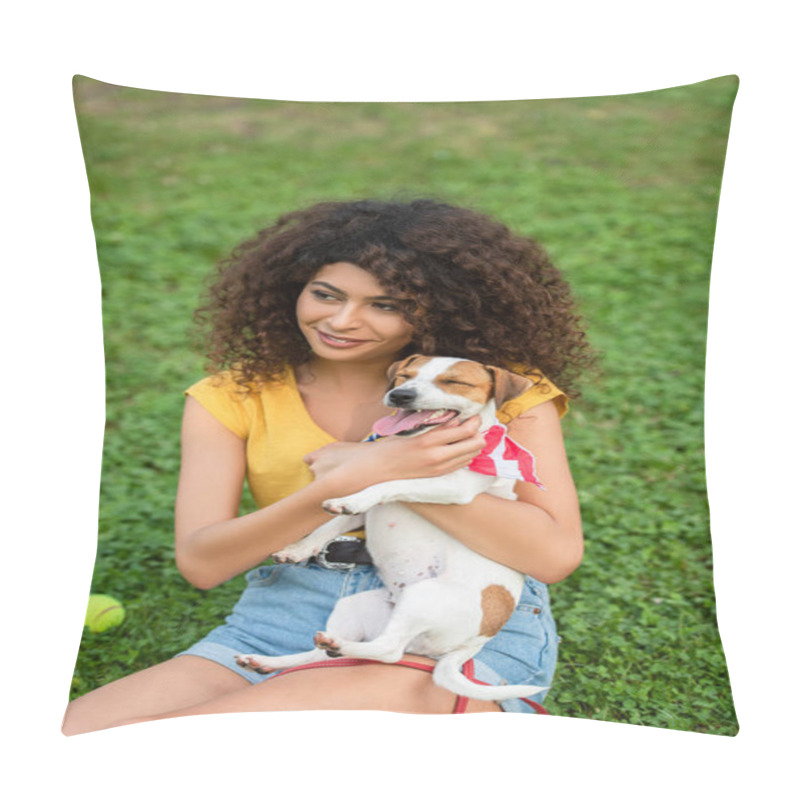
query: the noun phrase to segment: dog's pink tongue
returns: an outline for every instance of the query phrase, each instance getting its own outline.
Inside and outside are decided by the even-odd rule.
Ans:
[[[458,412],[454,410],[443,412],[435,410],[408,411],[399,410],[396,414],[379,419],[373,426],[373,431],[380,436],[388,436],[402,432],[412,430],[423,425],[433,426],[446,424],[458,416]],[[435,422],[431,422],[431,417],[436,417]]]
[[[380,436],[388,436],[417,427],[432,413],[428,410],[418,411],[409,411],[399,410],[396,414],[379,419],[374,425],[372,430]]]

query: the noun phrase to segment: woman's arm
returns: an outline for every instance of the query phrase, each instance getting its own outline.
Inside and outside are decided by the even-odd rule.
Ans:
[[[246,442],[235,435],[192,397],[187,397],[182,428],[182,455],[175,509],[176,563],[182,575],[197,588],[209,589],[262,562],[273,552],[304,535],[330,518],[320,503],[339,487],[334,479],[315,482],[277,504],[237,518],[246,470]]]
[[[443,473],[464,465],[473,457],[482,440],[475,435],[474,426],[431,432],[438,434],[417,449],[413,458],[394,458],[391,451],[403,443],[388,443],[382,448],[364,445],[344,461],[333,466],[306,487],[267,507],[243,516],[237,517],[246,470],[246,443],[222,424],[195,399],[190,396],[186,401],[182,430],[182,460],[175,508],[176,562],[181,574],[197,588],[209,589],[261,563],[273,553],[298,540],[331,518],[320,506],[324,500],[353,493],[375,483],[415,474],[424,476]]]
[[[409,504],[410,508],[477,552],[547,583],[554,583],[565,578],[579,566],[583,553],[583,538],[577,494],[570,472],[565,451],[558,412],[552,400],[526,412],[509,424],[509,436],[535,455],[538,476],[546,488],[546,492],[529,483],[518,482],[515,488],[519,500],[512,501],[485,494],[478,496],[472,503],[464,505]]]

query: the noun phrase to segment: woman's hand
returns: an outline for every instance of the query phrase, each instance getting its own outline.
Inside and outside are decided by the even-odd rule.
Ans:
[[[384,481],[405,479],[434,477],[446,474],[466,466],[481,452],[486,442],[478,431],[480,420],[474,417],[459,425],[437,428],[414,437],[391,436],[368,443],[339,443],[328,445],[308,454],[305,459],[316,478],[326,475],[334,475],[353,487],[348,490],[353,492]]]
[[[346,462],[364,448],[369,447],[373,443],[360,443],[340,442],[327,445],[309,453],[302,459],[308,465],[315,477],[319,478]]]

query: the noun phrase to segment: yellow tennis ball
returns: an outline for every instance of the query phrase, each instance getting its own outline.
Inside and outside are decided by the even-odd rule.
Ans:
[[[106,595],[90,595],[85,620],[85,624],[91,632],[96,633],[104,631],[110,628],[121,624],[126,614],[121,603],[113,597]]]

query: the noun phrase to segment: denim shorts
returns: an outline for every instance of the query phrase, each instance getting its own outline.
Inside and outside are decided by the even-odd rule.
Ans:
[[[178,655],[194,655],[215,661],[238,673],[252,683],[259,683],[280,673],[264,675],[242,669],[235,662],[234,655],[252,653],[273,656],[307,651],[312,648],[314,633],[325,628],[328,617],[339,598],[384,586],[373,566],[357,566],[348,570],[327,569],[315,563],[302,562],[298,564],[278,564],[259,567],[246,574],[247,587],[224,624],[213,630],[203,639]],[[490,684],[525,684],[550,687],[554,673],[557,655],[557,637],[546,585],[527,576],[520,601],[511,617],[498,634],[486,644],[474,659],[474,678]],[[499,703],[505,711],[534,713],[530,706],[517,698]],[[528,698],[540,704],[547,694],[546,690]]]

